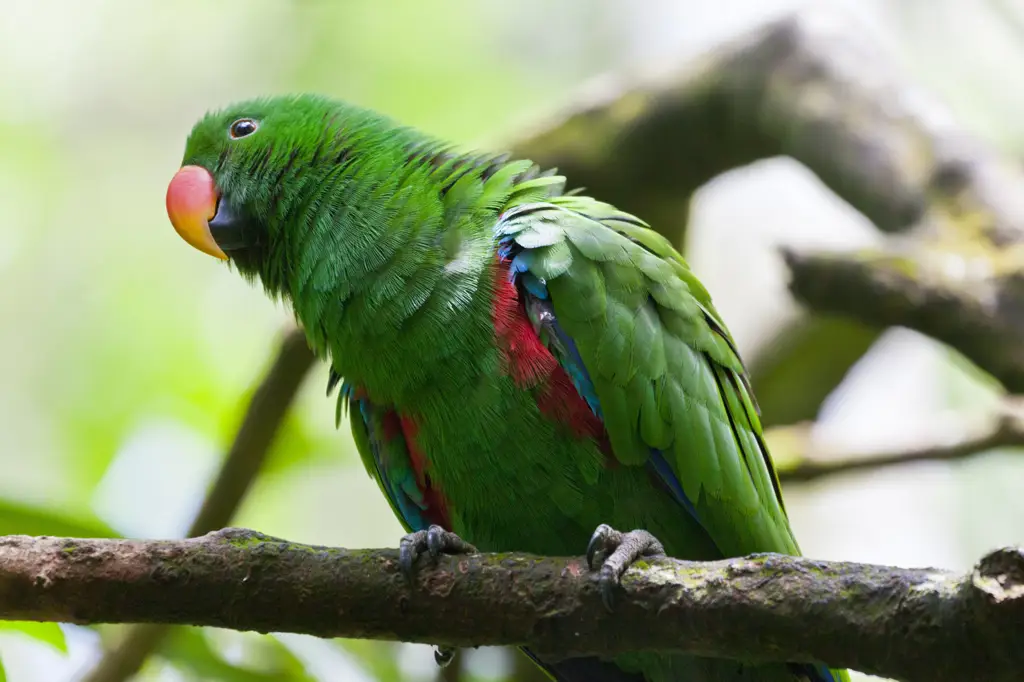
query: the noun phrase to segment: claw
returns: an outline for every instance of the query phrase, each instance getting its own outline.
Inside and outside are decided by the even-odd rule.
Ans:
[[[609,547],[613,549],[621,543],[621,534],[606,524],[601,524],[596,528],[589,541],[586,552],[586,558],[589,570],[593,571],[596,570],[594,565],[595,559],[599,554],[606,553]]]
[[[434,650],[434,659],[438,667],[443,668],[447,667],[453,660],[458,650],[456,647],[438,646]]]
[[[410,584],[413,580],[415,563],[420,554],[427,553],[435,561],[443,554],[468,554],[478,552],[477,548],[455,534],[437,525],[432,525],[427,529],[407,534],[401,539],[399,549],[399,569]],[[458,650],[457,648],[448,646],[437,646],[434,651],[435,662],[441,668],[447,667],[453,660]]]
[[[436,561],[442,554],[470,554],[478,551],[475,547],[455,534],[436,525],[432,525],[426,530],[422,530],[407,534],[400,540],[399,555],[399,568],[406,580],[412,582],[414,574],[414,565],[419,555],[426,552]]]
[[[425,545],[425,531],[416,531],[418,532],[408,534],[401,539],[399,550],[399,568],[407,582],[411,582],[413,578],[414,564],[416,559],[421,551],[421,543]]]
[[[444,530],[438,526],[432,525],[427,532],[427,550],[432,559],[438,559],[443,550],[444,540]]]
[[[666,556],[661,542],[646,530],[635,530],[625,533],[616,530],[605,524],[600,524],[593,533],[587,547],[586,556],[588,567],[591,571],[595,571],[595,559],[599,556],[606,557],[601,565],[598,579],[604,605],[610,611],[614,611],[615,589],[619,587],[622,575],[637,560],[642,557],[652,558]]]

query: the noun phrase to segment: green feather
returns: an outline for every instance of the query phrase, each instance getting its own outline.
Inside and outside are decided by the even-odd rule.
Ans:
[[[313,95],[252,99],[209,114],[196,124],[186,144],[184,163],[209,169],[223,198],[249,222],[246,247],[232,251],[230,262],[246,279],[259,281],[270,295],[289,300],[313,348],[349,386],[359,388],[372,410],[348,409],[354,439],[364,464],[407,529],[414,527],[402,510],[412,503],[485,551],[524,551],[553,555],[580,554],[597,524],[651,530],[674,557],[707,560],[756,552],[800,553],[788,522],[745,368],[710,295],[674,247],[642,221],[607,204],[565,189],[565,178],[528,162],[492,154],[462,154],[448,144],[364,109]],[[499,249],[510,241],[519,251],[517,266],[545,290],[561,330],[573,340],[596,394],[606,434],[590,435],[563,415],[573,397],[558,393],[551,371],[554,358],[537,356],[536,341],[565,354],[563,340],[541,319],[547,312],[502,304],[506,273],[498,271]],[[802,676],[784,664],[741,663],[699,657],[643,653],[615,658],[620,669],[642,672],[647,682],[798,682]],[[654,450],[659,451],[697,515],[693,516],[649,465]],[[258,122],[256,133],[237,140],[227,134],[233,120],[245,117]],[[532,344],[510,331],[510,313],[540,335]],[[393,427],[398,414],[415,419],[415,444]],[[339,419],[350,398],[339,398]]]

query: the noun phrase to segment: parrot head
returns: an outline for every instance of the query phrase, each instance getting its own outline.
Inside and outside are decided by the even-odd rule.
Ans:
[[[266,235],[260,220],[259,197],[267,192],[272,173],[269,163],[275,156],[288,152],[283,147],[301,131],[302,117],[294,109],[273,100],[250,100],[205,115],[193,128],[188,138],[182,165],[169,184],[166,195],[166,208],[173,227],[186,242],[203,252],[226,261],[229,255],[258,245]],[[267,162],[261,167],[260,159]]]
[[[381,128],[379,115],[314,94],[251,99],[207,114],[195,124],[187,140],[182,165],[170,181],[166,195],[166,209],[174,229],[189,245],[216,258],[231,261],[245,275],[262,275],[274,258],[287,251],[288,217],[317,202],[309,193],[343,162],[339,152],[353,155],[352,139],[363,137],[367,129]]]

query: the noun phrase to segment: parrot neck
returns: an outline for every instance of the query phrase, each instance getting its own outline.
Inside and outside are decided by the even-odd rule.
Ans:
[[[282,237],[274,247],[277,256],[266,258],[260,277],[268,288],[289,299],[314,351],[322,358],[330,358],[335,371],[353,384],[363,387],[374,399],[407,405],[429,385],[433,389],[446,382],[455,389],[472,381],[477,372],[465,359],[484,356],[493,339],[490,311],[495,266],[493,229],[500,205],[481,206],[458,194],[475,180],[481,188],[505,159],[457,156],[427,143],[388,147],[355,159],[341,171],[321,174],[293,203],[296,208],[279,228]]]

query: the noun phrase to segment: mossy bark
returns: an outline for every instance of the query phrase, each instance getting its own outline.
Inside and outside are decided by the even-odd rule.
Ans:
[[[177,541],[96,540],[19,536],[0,537],[0,618],[91,623],[133,622],[216,626],[241,630],[297,632],[324,637],[371,638],[463,646],[526,644],[549,656],[604,655],[637,650],[673,650],[740,659],[817,661],[909,681],[1018,680],[1024,665],[1024,551],[1008,548],[985,557],[971,574],[762,555],[705,563],[661,559],[636,566],[626,573],[615,613],[606,612],[596,582],[581,558],[546,558],[518,553],[445,557],[435,566],[422,560],[412,585],[399,572],[396,550],[354,550],[298,544],[241,529],[228,529],[197,538]]]

